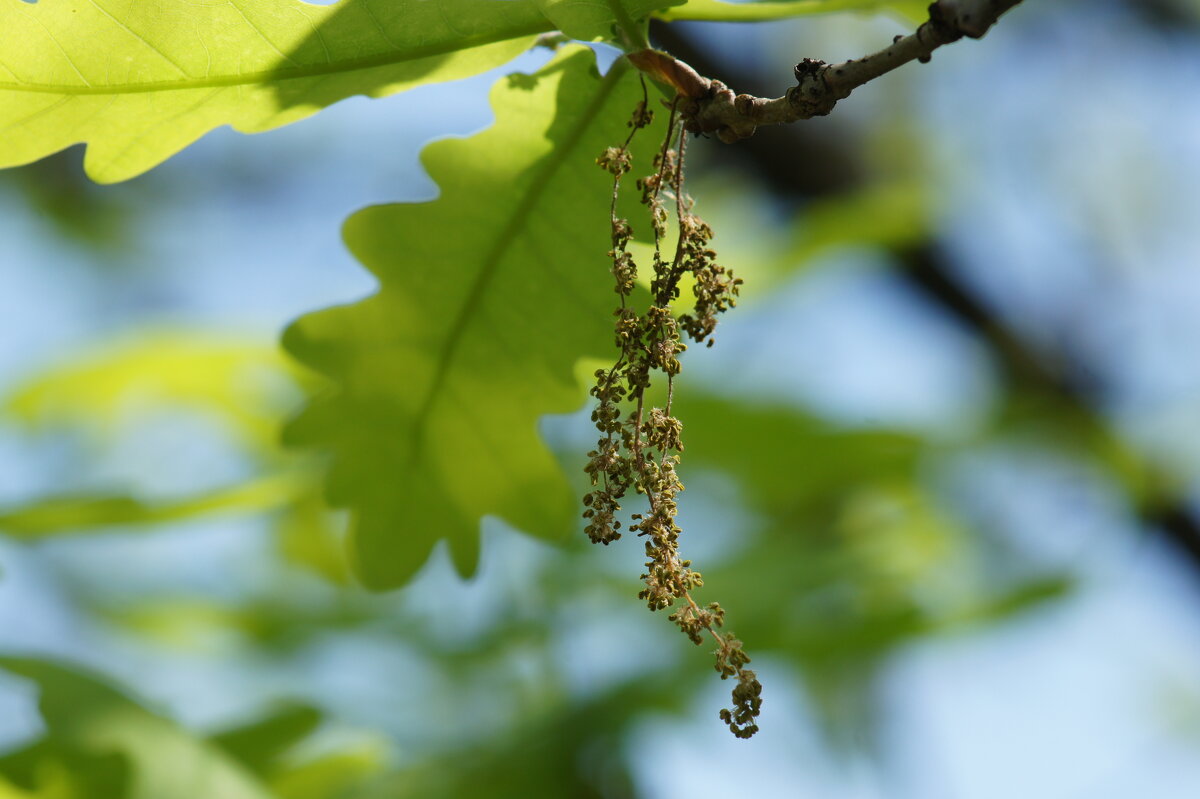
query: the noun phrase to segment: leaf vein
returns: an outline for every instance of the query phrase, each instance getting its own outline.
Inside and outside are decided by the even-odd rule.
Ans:
[[[90,4],[107,17],[116,25],[159,56],[177,70],[184,76],[188,75],[187,71],[155,45],[143,36],[130,28],[108,11],[96,0],[89,0]]]
[[[24,16],[31,19],[39,25],[62,54],[72,69],[86,85],[91,86],[91,82],[84,75],[79,69],[70,53],[65,48],[51,30],[35,15],[31,14],[27,11],[23,11]]]
[[[372,9],[370,0],[363,0],[362,6],[366,14],[376,26],[383,40],[390,46],[399,50],[399,47],[390,37],[382,23]]]
[[[229,4],[266,45],[282,59],[296,66],[300,66],[268,38],[260,26],[256,23],[243,12],[238,3],[232,0]]]
[[[8,131],[25,125],[37,118],[45,114],[52,112],[64,104],[70,102],[73,98],[68,96],[64,96],[52,104],[45,106],[26,116],[15,120],[8,124],[0,128],[0,132]]]

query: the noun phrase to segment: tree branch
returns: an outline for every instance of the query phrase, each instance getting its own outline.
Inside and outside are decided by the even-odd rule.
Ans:
[[[897,37],[889,47],[870,55],[836,64],[805,58],[793,69],[798,84],[779,98],[764,98],[735,93],[719,81],[704,77],[684,62],[656,50],[645,50],[629,54],[628,58],[634,65],[654,78],[672,86],[688,100],[681,107],[688,129],[697,133],[715,133],[722,142],[730,143],[751,136],[759,125],[788,123],[828,114],[838,101],[849,96],[854,89],[913,60],[928,62],[935,49],[965,37],[980,39],[1003,14],[1022,0],[937,0],[929,6],[929,19],[912,34]]]
[[[914,245],[904,245],[891,250],[899,263],[899,275],[939,308],[953,316],[982,341],[993,355],[1014,391],[1033,392],[1062,403],[1063,412],[1081,414],[1090,424],[1103,425],[1107,423],[1093,408],[1094,390],[1076,380],[1070,370],[1048,368],[1047,363],[1069,363],[1069,352],[1037,352],[961,284],[940,248],[930,241]],[[756,137],[734,151],[747,158],[758,178],[779,198],[795,203],[853,189],[858,182],[853,164],[843,152],[820,140],[798,143],[790,137],[813,134],[811,128],[791,128],[772,131],[787,138]],[[1195,577],[1200,577],[1200,515],[1179,497],[1161,496],[1148,500],[1134,496],[1130,499],[1140,522],[1176,547]],[[715,60],[713,53],[694,45],[678,27],[659,23],[653,32],[666,48],[685,55],[705,73],[726,75],[741,83],[751,83],[753,75],[736,72],[734,66]],[[820,157],[798,169],[787,153],[798,149],[819,151]],[[1141,13],[1166,0],[1141,0],[1133,5]],[[829,166],[836,167],[826,175],[820,171]]]

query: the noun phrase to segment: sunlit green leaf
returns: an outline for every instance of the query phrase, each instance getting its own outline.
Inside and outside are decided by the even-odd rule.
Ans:
[[[357,304],[306,316],[287,331],[284,344],[296,357],[335,379],[337,392],[313,403],[289,430],[292,441],[334,451],[329,498],[353,510],[352,557],[357,574],[372,588],[389,588],[403,583],[420,567],[439,538],[447,538],[459,569],[470,574],[477,559],[479,518],[490,513],[536,535],[558,538],[574,528],[575,502],[557,465],[538,439],[539,417],[576,408],[582,393],[572,374],[580,357],[606,355],[611,348],[611,321],[615,298],[608,269],[610,178],[593,164],[596,155],[627,136],[626,121],[643,92],[638,79],[622,60],[601,79],[590,51],[572,46],[536,75],[502,80],[491,94],[497,125],[471,139],[437,142],[426,149],[422,161],[443,192],[435,203],[378,206],[356,214],[347,223],[344,236],[353,253],[380,278],[381,292]],[[657,147],[656,133],[642,132],[647,152]]]
[[[219,601],[206,597],[153,596],[141,598],[132,602],[122,602],[113,607],[98,606],[96,610],[97,616],[157,646],[194,654],[218,651],[232,640],[255,637],[263,621],[255,613],[255,608]]]
[[[352,751],[341,751],[304,762],[283,770],[272,778],[270,783],[273,793],[280,799],[338,799],[342,797],[358,799],[368,795],[354,790],[381,772],[385,762],[380,746],[364,746]]]
[[[732,22],[756,22],[819,14],[850,11],[871,12],[894,12],[914,21],[921,21],[928,17],[928,3],[923,0],[764,0],[760,2],[748,2],[730,3],[719,0],[689,0],[685,5],[660,12],[655,15],[666,20],[686,20]]]
[[[114,495],[88,497],[70,496],[44,498],[20,507],[0,508],[0,532],[21,539],[34,539],[120,525],[125,526],[155,525],[219,513],[247,513],[276,508],[290,501],[310,484],[306,481],[284,476],[252,481],[223,490],[173,501],[149,502],[132,496]]]
[[[319,493],[314,491],[302,497],[285,510],[276,526],[276,534],[280,553],[288,562],[309,569],[330,582],[340,585],[348,584],[350,577],[347,561],[345,543],[341,525],[332,517],[332,513],[321,500]]]
[[[217,126],[228,125],[247,133],[267,130],[302,118],[356,93],[380,97],[426,83],[465,77],[505,63],[530,45],[533,36],[552,27],[532,0],[399,0],[389,3],[347,0],[326,8],[294,0],[235,0],[231,2],[67,0],[32,4],[8,0],[0,8],[0,167],[27,163],[78,142],[89,142],[84,168],[98,182],[122,181],[148,170]]]
[[[215,415],[245,442],[268,449],[276,445],[279,406],[294,388],[278,351],[232,338],[174,331],[146,331],[136,338],[110,345],[48,370],[16,389],[4,403],[4,410],[26,425],[37,427],[76,425],[104,436],[131,420],[143,420],[147,413],[166,408],[191,410]]]

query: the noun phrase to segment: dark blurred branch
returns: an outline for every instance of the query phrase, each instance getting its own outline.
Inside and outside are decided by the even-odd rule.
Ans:
[[[1196,7],[1185,0],[1134,0],[1128,4],[1130,8],[1149,24],[1163,31],[1174,32],[1191,29],[1193,33],[1198,21]]]
[[[1041,353],[1033,352],[997,318],[958,283],[941,250],[930,240],[892,252],[900,266],[901,273],[921,294],[987,344],[1009,383],[1029,393],[1042,396],[1069,397],[1073,406],[1086,406],[1084,387],[1075,384],[1068,373],[1050,365],[1055,361]]]
[[[1152,528],[1158,530],[1187,557],[1189,563],[1200,572],[1200,526],[1189,509],[1177,504],[1147,507],[1141,514],[1141,520]]]
[[[929,19],[908,36],[897,36],[891,45],[870,55],[836,64],[805,58],[793,68],[797,84],[779,98],[766,98],[734,93],[722,81],[705,77],[686,62],[667,54],[652,50],[631,53],[627,56],[633,64],[652,77],[673,87],[688,100],[681,108],[689,129],[698,133],[714,133],[723,142],[730,143],[752,136],[759,126],[794,122],[828,114],[840,100],[849,96],[853,90],[911,61],[928,62],[936,49],[965,37],[980,39],[1002,15],[1022,0],[936,0],[929,7]]]
[[[1083,420],[1092,428],[1105,429],[1109,423],[1093,409],[1088,387],[1079,383],[1068,370],[1052,368],[1049,364],[1060,360],[1035,351],[1024,343],[957,282],[941,251],[930,242],[895,252],[901,267],[900,273],[925,297],[947,312],[987,344],[1008,381],[1014,388],[1046,398],[1065,412]],[[1142,500],[1136,510],[1141,524],[1159,531],[1184,555],[1195,570],[1200,574],[1200,524],[1191,510],[1176,500],[1152,496]]]

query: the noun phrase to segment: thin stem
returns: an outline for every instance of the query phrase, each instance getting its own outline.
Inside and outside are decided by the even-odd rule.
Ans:
[[[674,297],[676,288],[681,277],[686,243],[684,195],[683,188],[684,161],[686,140],[686,130],[681,129],[678,140],[676,162],[676,170],[673,176],[673,189],[675,193],[677,222],[679,226],[676,252],[665,291],[664,305]]]
[[[659,155],[659,161],[660,165],[665,165],[667,156],[674,133],[677,122],[677,115],[680,97],[676,96],[672,101],[668,121],[668,129],[663,142]],[[662,184],[661,180],[655,186],[652,196],[653,201],[657,199],[661,191]],[[659,238],[656,234],[656,245]]]
[[[634,436],[632,448],[639,474],[644,473],[645,466],[640,439],[642,425],[644,405],[644,389],[639,387],[637,391],[637,405],[634,429]],[[651,499],[651,507],[654,507],[652,496],[653,496],[648,487],[644,490]]]

